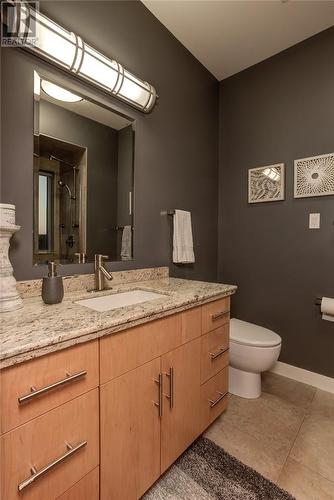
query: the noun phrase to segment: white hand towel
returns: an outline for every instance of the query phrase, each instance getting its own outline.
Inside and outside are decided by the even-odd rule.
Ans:
[[[125,225],[123,229],[122,235],[121,254],[121,260],[131,260],[132,258],[132,229],[131,225]]]
[[[173,263],[194,263],[195,259],[193,247],[193,241],[191,221],[191,213],[186,211],[179,210],[175,210],[175,214],[173,216],[173,223],[174,227],[173,232]]]

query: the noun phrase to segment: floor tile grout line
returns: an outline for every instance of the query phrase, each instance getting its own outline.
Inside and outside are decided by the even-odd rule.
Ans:
[[[275,484],[277,484],[276,479],[274,481],[273,478],[268,476],[262,472],[259,471],[254,465],[250,465],[245,462],[244,462],[237,456],[232,453],[227,451],[223,446],[219,445],[218,445],[228,453],[229,453],[237,459],[249,467],[253,469],[267,479]],[[233,428],[245,434],[250,437],[253,437],[253,435],[247,431],[243,430],[233,423],[229,422],[229,425]],[[203,435],[205,438],[205,433]],[[210,439],[212,438],[207,438]]]
[[[293,441],[289,451],[287,457],[279,474],[278,477],[277,481],[279,481],[280,477],[282,474],[284,468],[289,458],[293,460],[299,464],[304,466],[304,465],[293,457],[291,455],[292,450],[297,439],[300,433],[302,427],[306,419],[309,415],[310,414],[309,410],[315,398],[318,389],[315,388],[315,390],[312,398],[309,404],[308,404],[307,408],[304,408],[305,412],[302,420],[297,432],[294,440]],[[308,470],[309,470],[320,475],[322,477],[326,478],[314,470],[307,466]]]
[[[321,473],[318,471],[316,471],[303,463],[299,462],[296,458],[291,457],[291,459],[299,465],[300,465],[305,468],[309,471],[319,476],[323,479],[334,485],[334,481],[329,479]]]
[[[285,460],[277,476],[276,483],[277,485],[278,483],[280,478],[282,474],[284,468],[289,458],[293,458],[291,456],[291,452],[298,437],[302,426],[305,420],[309,413],[309,409],[312,404],[314,399],[317,392],[317,388],[315,388],[312,398],[309,402],[306,407],[303,408],[303,416],[300,424],[297,431],[294,439],[293,439]],[[265,390],[261,391],[267,394],[275,396],[280,399],[284,401],[281,397],[271,393],[271,392]],[[295,407],[298,408],[298,406],[293,404],[292,401],[290,404]],[[313,387],[306,384],[304,384],[310,387]],[[313,469],[308,469],[311,470]],[[312,471],[315,472],[317,471]]]
[[[277,483],[275,484],[278,484],[278,482],[285,466],[287,462],[291,455],[291,452],[296,441],[298,437],[302,426],[305,420],[306,416],[306,410],[302,418],[302,420],[299,426],[294,439],[292,441],[291,447],[290,447],[285,460],[279,473],[277,479]]]
[[[313,389],[311,396],[308,401],[301,405],[296,404],[292,401],[286,400],[283,397],[268,390],[263,389],[263,392],[269,396],[273,396],[285,402],[298,409],[302,409],[300,423],[297,427],[295,435],[291,441],[291,445],[289,445],[287,454],[282,466],[281,466],[275,479],[273,477],[269,478],[265,475],[264,476],[278,485],[283,476],[283,470],[286,468],[289,458],[297,464],[305,468],[320,478],[334,485],[334,481],[330,479],[321,473],[302,463],[292,456],[292,451],[298,438],[300,437],[302,427],[314,410],[313,406],[316,397],[320,390],[319,389],[308,384],[302,384]],[[244,429],[239,427],[235,422],[229,422],[230,425],[237,430],[251,437],[251,433]],[[253,465],[249,465],[256,470],[258,469]]]
[[[282,465],[275,479],[275,481],[272,477],[270,478],[265,475],[262,472],[258,471],[253,465],[249,467],[251,467],[259,473],[263,475],[268,479],[276,484],[281,474],[285,464],[288,459],[290,455],[291,450],[298,435],[301,427],[306,416],[306,412],[305,414],[299,427],[298,426],[297,434],[293,440],[292,444],[287,453],[287,456]],[[229,425],[239,431],[250,437],[254,436],[249,432],[244,429],[240,428],[237,424],[229,422]],[[272,396],[273,394],[269,393],[270,392],[262,391]],[[291,404],[292,407],[299,408],[296,406]],[[276,397],[279,399],[282,399],[278,397],[274,395]],[[223,418],[221,422],[223,425]],[[220,416],[224,416],[224,413],[223,415]]]

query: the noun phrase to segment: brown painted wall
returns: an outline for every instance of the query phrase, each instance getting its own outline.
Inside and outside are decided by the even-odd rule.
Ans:
[[[114,101],[119,109],[136,120],[135,189],[135,240],[134,245],[135,261],[110,264],[110,269],[120,269],[169,265],[171,257],[171,220],[160,215],[160,211],[169,208],[179,208],[192,211],[196,264],[192,266],[171,266],[171,274],[196,279],[215,280],[217,267],[217,190],[218,166],[218,82],[161,24],[140,2],[129,1],[88,2],[84,1],[41,2],[42,10],[57,21],[81,35],[86,41],[117,60],[136,74],[155,85],[160,97],[158,105],[151,115],[144,115]],[[17,280],[43,276],[46,268],[32,266],[32,205],[33,69],[37,62],[16,49],[7,48],[2,51],[2,161],[1,198],[3,202],[14,203],[17,208],[17,223],[23,226],[13,241],[11,255]],[[68,265],[62,267],[61,274],[67,274],[92,272],[92,265]],[[92,96],[100,98],[100,94],[85,86]]]
[[[322,321],[319,308],[313,304],[317,295],[334,296],[334,196],[299,199],[293,199],[293,159],[334,152],[334,27],[300,44],[221,83],[220,90],[220,181],[218,266],[219,264],[219,280],[238,284],[240,288],[233,302],[233,312],[236,317],[276,330],[283,338],[281,361],[330,376],[334,376],[334,323]],[[286,201],[248,205],[247,200],[247,169],[280,162],[286,163]],[[321,212],[321,230],[308,230],[308,216],[310,212]]]

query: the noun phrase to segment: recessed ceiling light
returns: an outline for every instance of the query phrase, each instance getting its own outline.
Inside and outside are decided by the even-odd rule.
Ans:
[[[42,80],[41,85],[42,88],[44,92],[52,98],[66,102],[72,102],[70,103],[78,102],[83,100],[82,98],[63,88],[46,80]]]

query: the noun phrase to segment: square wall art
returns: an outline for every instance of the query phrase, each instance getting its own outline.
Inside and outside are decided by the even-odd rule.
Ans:
[[[284,200],[285,192],[284,193],[285,185],[285,167],[283,163],[277,164],[249,169],[248,174],[248,202],[251,203],[278,201]]]
[[[294,165],[294,197],[298,198],[329,195],[334,195],[334,153],[312,157],[295,160]]]

